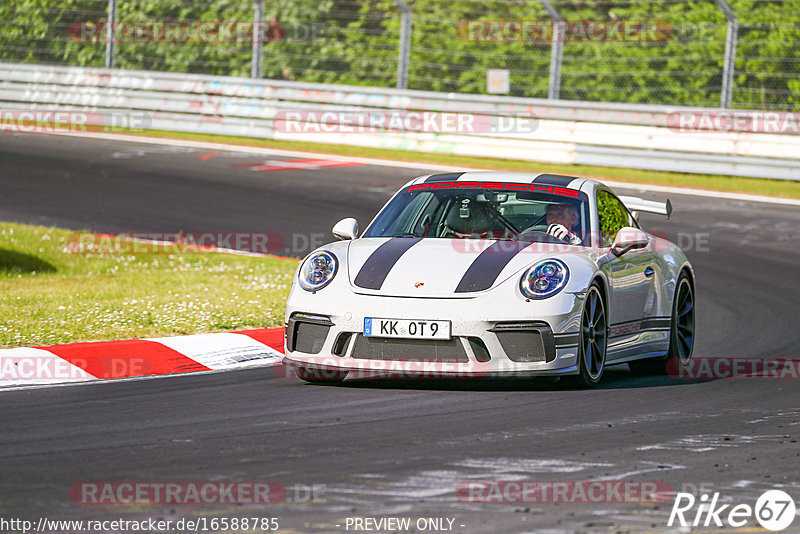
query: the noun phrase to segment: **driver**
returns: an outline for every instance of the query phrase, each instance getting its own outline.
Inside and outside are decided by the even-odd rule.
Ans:
[[[547,233],[554,237],[572,245],[578,245],[582,243],[581,238],[571,231],[579,219],[578,211],[574,206],[567,204],[548,204],[546,212]]]

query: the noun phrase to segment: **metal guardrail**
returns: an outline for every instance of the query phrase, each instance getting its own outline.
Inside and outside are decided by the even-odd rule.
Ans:
[[[415,91],[156,72],[8,64],[0,64],[0,110],[82,110],[108,115],[141,112],[149,129],[248,136],[285,140],[295,140],[544,162],[591,165],[684,172],[800,180],[800,135],[713,131],[679,132],[669,127],[670,115],[679,111],[719,113],[718,109],[560,101]],[[506,132],[475,132],[435,133],[395,129],[357,133],[292,131],[275,127],[275,118],[288,111],[313,112],[331,111],[344,113],[355,110],[380,113],[393,110],[406,111],[457,112],[492,118],[531,115],[537,117],[535,129]]]

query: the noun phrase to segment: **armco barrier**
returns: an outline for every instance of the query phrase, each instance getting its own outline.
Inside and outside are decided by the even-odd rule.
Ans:
[[[282,140],[295,140],[545,162],[800,180],[800,135],[789,133],[762,133],[722,131],[678,132],[668,126],[671,112],[716,113],[720,110],[659,106],[562,101],[431,92],[170,73],[10,64],[0,63],[0,110],[90,110],[107,115],[140,112],[147,120],[138,125],[150,129],[248,136]],[[314,112],[331,111],[347,112],[356,110],[380,113],[390,110],[469,113],[493,118],[529,114],[536,117],[536,127],[528,131],[497,133],[479,132],[435,133],[394,129],[359,133],[290,131],[274,127],[275,116],[288,111]]]

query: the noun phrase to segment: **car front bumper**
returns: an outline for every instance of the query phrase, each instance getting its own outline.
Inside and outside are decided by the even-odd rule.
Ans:
[[[495,294],[466,299],[410,298],[352,294],[338,304],[311,294],[300,293],[287,304],[286,353],[284,361],[288,366],[327,371],[350,371],[349,377],[370,377],[381,376],[398,378],[563,375],[577,373],[578,330],[583,301],[583,294],[563,293],[553,298],[540,301],[519,300],[499,304]],[[445,341],[378,338],[362,336],[365,317],[422,320],[451,320],[451,340]]]

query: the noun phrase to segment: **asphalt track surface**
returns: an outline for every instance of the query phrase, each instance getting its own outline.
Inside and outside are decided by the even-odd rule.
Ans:
[[[456,497],[456,487],[465,480],[617,480],[665,482],[678,490],[718,492],[723,502],[752,504],[764,490],[779,488],[800,499],[800,379],[736,379],[697,381],[634,377],[624,368],[609,371],[600,388],[580,391],[528,380],[360,382],[337,387],[315,386],[282,375],[279,367],[212,374],[0,392],[0,516],[36,519],[251,516],[278,517],[283,532],[344,532],[347,517],[453,517],[456,532],[627,531],[664,531],[672,503],[530,503],[492,504],[464,502]],[[353,215],[364,225],[399,185],[422,171],[378,166],[259,172],[236,165],[264,161],[261,156],[70,137],[4,134],[0,139],[0,220],[104,231],[267,231],[307,237],[326,234],[337,219]],[[643,216],[645,228],[663,233],[684,246],[696,269],[698,322],[695,357],[797,358],[800,336],[800,210],[794,207],[670,194],[676,212],[672,220]],[[287,501],[269,506],[176,506],[150,505],[95,507],[75,504],[68,489],[80,481],[208,481],[273,481],[290,488]],[[293,493],[312,484],[317,486],[313,500]],[[302,242],[287,253],[302,254]],[[800,517],[791,528],[800,532]]]

